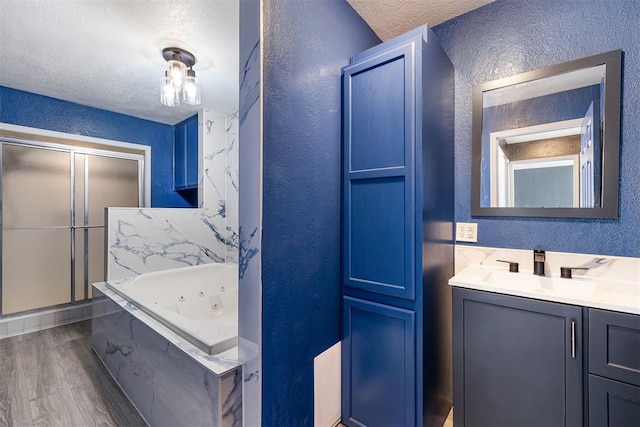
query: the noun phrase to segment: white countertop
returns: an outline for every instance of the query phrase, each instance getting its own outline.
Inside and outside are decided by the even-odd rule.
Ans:
[[[535,276],[530,272],[510,273],[508,269],[485,265],[471,264],[448,281],[453,286],[537,299],[602,309],[634,314],[640,314],[640,284],[635,281],[614,280],[603,277],[578,277],[571,279],[552,277]]]

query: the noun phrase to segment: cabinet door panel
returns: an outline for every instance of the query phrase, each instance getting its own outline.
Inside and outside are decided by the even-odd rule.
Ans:
[[[456,425],[481,425],[502,426],[579,425],[582,421],[582,373],[580,331],[582,309],[577,307],[455,288],[454,293],[454,400]],[[572,321],[574,326],[576,339],[575,358],[572,357]]]
[[[640,387],[638,387],[599,377],[594,375],[589,375],[589,422],[590,426],[599,427],[611,426],[612,427],[636,427],[640,425]]]
[[[405,165],[405,95],[403,81],[405,70],[404,55],[396,57],[390,61],[362,70],[351,75],[351,126],[350,167],[351,171],[360,170],[375,169]]]
[[[187,160],[186,143],[187,139],[186,130],[186,126],[183,122],[176,125],[174,133],[174,175],[175,189],[177,190],[186,188],[186,172]]]
[[[415,48],[413,40],[374,58],[346,67],[343,72],[344,166],[344,207],[343,212],[344,286],[395,297],[414,300],[416,283],[415,273],[416,209],[415,180],[415,127],[416,113],[415,90]]]
[[[198,184],[198,125],[197,116],[195,116],[186,121],[186,184],[187,188],[196,188]]]
[[[589,336],[590,340],[589,355],[589,372],[599,375],[640,386],[640,316],[593,309],[589,309]]]
[[[175,125],[174,142],[174,168],[175,190],[182,190],[196,188],[198,183],[198,118],[197,115]]]
[[[350,224],[351,255],[350,263],[351,279],[359,281],[360,287],[372,290],[382,289],[391,294],[404,292],[407,279],[405,269],[405,260],[412,255],[406,253],[405,236],[410,230],[405,230],[404,194],[405,180],[397,178],[361,180],[354,182],[351,187],[351,211]],[[386,206],[395,206],[389,211]]]
[[[344,297],[344,304],[342,381],[343,387],[342,396],[343,420],[347,425],[356,426],[364,425],[369,427],[408,426],[415,424],[415,401],[416,397],[415,380],[415,312],[348,297]]]

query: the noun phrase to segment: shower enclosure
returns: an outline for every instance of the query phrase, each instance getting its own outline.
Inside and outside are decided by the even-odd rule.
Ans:
[[[0,207],[1,270],[0,293],[2,315],[12,314],[91,299],[90,283],[104,281],[104,208],[108,206],[139,207],[142,201],[144,157],[130,150],[114,151],[60,144],[6,139],[0,140],[1,172]]]

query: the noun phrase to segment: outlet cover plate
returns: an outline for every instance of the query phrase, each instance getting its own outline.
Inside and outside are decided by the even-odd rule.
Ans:
[[[466,242],[470,242],[477,243],[477,223],[469,223],[458,222],[456,225],[456,241]]]

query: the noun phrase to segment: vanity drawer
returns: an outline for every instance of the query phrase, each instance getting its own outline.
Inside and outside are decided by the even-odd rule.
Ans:
[[[589,309],[589,372],[598,375],[635,385],[640,387],[640,316],[594,309]]]
[[[589,375],[589,425],[595,427],[640,426],[640,387],[635,386],[603,378],[593,375]]]

